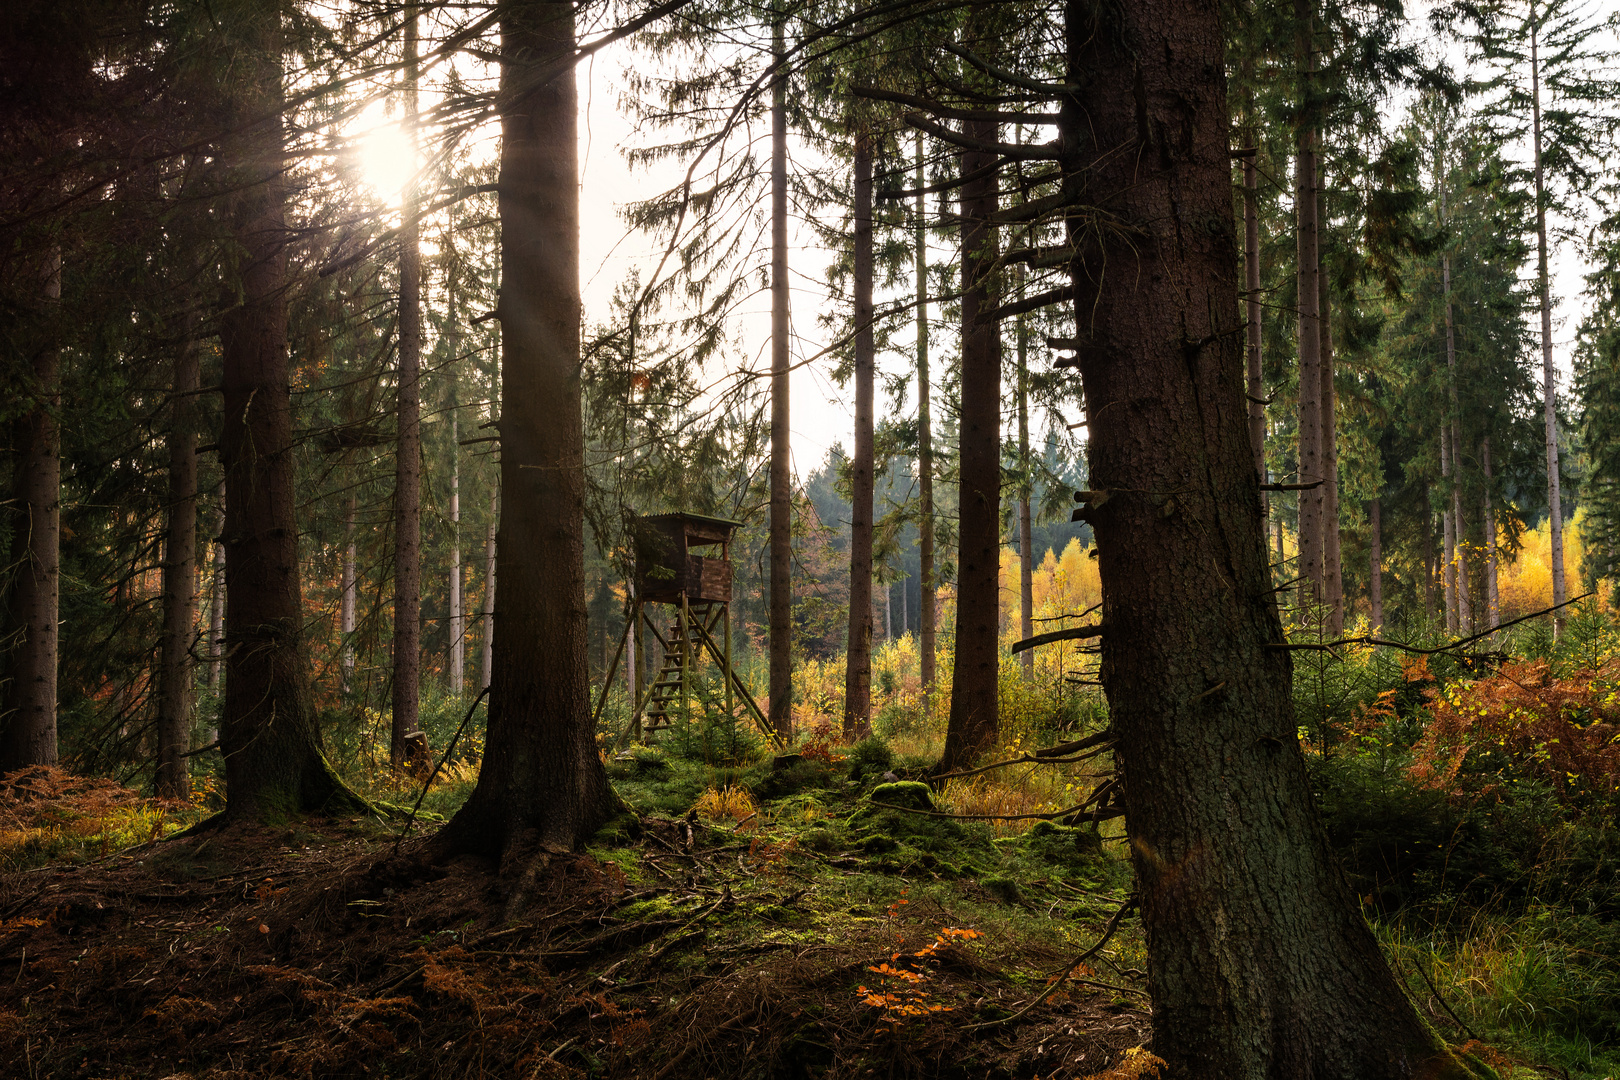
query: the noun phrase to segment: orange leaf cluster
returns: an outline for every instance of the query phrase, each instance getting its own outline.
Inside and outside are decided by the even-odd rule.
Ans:
[[[1573,804],[1588,796],[1611,798],[1620,792],[1620,694],[1609,680],[1586,670],[1565,679],[1554,678],[1546,660],[1505,664],[1496,675],[1426,691],[1431,719],[1416,746],[1409,775],[1418,783],[1435,789],[1454,790],[1465,767],[1505,780],[1512,771],[1546,782],[1563,801]],[[1496,786],[1488,782],[1484,794]]]
[[[945,927],[938,931],[932,944],[908,953],[896,952],[886,961],[867,969],[891,984],[875,990],[862,985],[857,988],[857,995],[863,1004],[881,1011],[880,1022],[891,1025],[891,1032],[909,1018],[951,1010],[955,1007],[930,1000],[930,995],[924,985],[929,973],[919,968],[921,963],[934,958],[939,949],[955,942],[973,940],[983,936],[980,931],[966,928]],[[890,918],[898,912],[898,906],[908,902],[902,897],[890,904]]]

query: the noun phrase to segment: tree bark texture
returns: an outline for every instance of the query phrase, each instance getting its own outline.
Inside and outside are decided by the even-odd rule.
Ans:
[[[522,851],[578,849],[615,811],[617,803],[600,761],[590,709],[584,562],[584,438],[581,400],[577,100],[573,67],[560,61],[575,49],[575,16],[570,3],[509,1],[500,7],[502,148],[499,203],[502,237],[501,518],[497,543],[502,581],[494,644],[486,753],[474,793],[441,834],[440,851],[471,851],[505,860]]]
[[[189,758],[194,699],[191,654],[197,611],[197,456],[196,452],[197,394],[200,366],[192,313],[188,312],[173,364],[172,399],[169,436],[168,509],[163,576],[163,634],[161,643],[156,794],[161,798],[184,799],[189,796]]]
[[[1000,337],[998,324],[987,316],[995,306],[996,241],[990,218],[997,208],[998,179],[993,169],[997,156],[984,151],[966,150],[961,153],[961,175],[974,178],[962,183],[961,403],[959,437],[959,540],[951,706],[940,770],[953,771],[966,767],[992,745],[998,729],[1000,497],[1001,464],[1000,421]],[[994,144],[999,133],[995,121],[976,120],[964,124],[968,139]]]
[[[418,730],[421,614],[421,481],[420,366],[422,343],[420,279],[420,243],[416,186],[413,179],[402,198],[399,265],[397,425],[395,493],[395,584],[391,699],[392,703],[390,762],[395,769],[403,766],[408,737]],[[414,7],[409,7],[404,22],[404,126],[414,151],[417,110],[417,17]]]
[[[56,324],[62,284],[61,249],[53,247],[46,255],[41,280],[40,338],[34,343],[30,387],[32,400],[16,427],[17,458],[13,494],[18,517],[10,560],[15,568],[6,619],[20,630],[10,661],[10,680],[0,718],[0,772],[57,762],[57,696],[60,565],[61,386]]]
[[[871,673],[873,630],[874,407],[875,364],[873,287],[874,279],[873,225],[873,141],[870,135],[861,130],[855,134],[853,153],[853,211],[854,373],[855,391],[854,452],[850,463],[851,511],[849,607],[843,738],[849,742],[865,737],[871,730]]]
[[[916,190],[914,250],[917,299],[916,328],[916,354],[918,405],[919,556],[920,567],[918,623],[919,627],[920,678],[925,701],[930,700],[936,677],[937,617],[937,583],[935,575],[935,545],[929,335],[927,291],[927,240],[924,160],[924,136],[919,132],[915,152],[915,184]]]
[[[223,426],[219,442],[227,497],[224,533],[228,601],[224,625],[226,684],[219,743],[225,760],[227,819],[274,820],[294,812],[321,809],[337,801],[351,807],[356,801],[326,763],[308,687],[308,665],[301,637],[303,615],[297,544],[289,358],[287,346],[287,246],[285,158],[282,140],[281,31],[276,7],[237,9],[241,51],[222,84],[235,137],[225,147],[240,186],[233,207],[233,228],[241,259],[236,269],[239,302],[221,316]]]
[[[1537,262],[1543,366],[1543,410],[1550,532],[1550,550],[1553,605],[1562,605],[1566,600],[1560,471],[1556,413],[1556,382],[1552,351],[1551,309],[1548,242],[1544,182],[1539,52],[1539,24],[1532,14],[1531,25],[1531,56],[1534,170],[1537,232]],[[1560,607],[1554,614],[1555,637],[1562,634],[1566,620],[1566,610]]]
[[[1156,1051],[1176,1077],[1376,1080],[1422,1074],[1440,1052],[1388,968],[1324,840],[1296,731],[1288,652],[1267,647],[1281,641],[1244,403],[1244,363],[1233,304],[1238,262],[1230,192],[1222,28],[1215,0],[1143,0],[1116,9],[1121,24],[1111,25],[1070,4],[1070,79],[1085,89],[1064,106],[1062,136],[1085,176],[1081,205],[1098,207],[1117,227],[1099,231],[1073,220],[1080,370],[1090,428],[1088,521],[1095,532],[1103,591],[1102,676],[1125,780],[1126,819],[1147,939]]]
[[[789,286],[788,273],[786,62],[785,16],[779,3],[773,9],[773,62],[778,66],[773,77],[771,119],[771,296],[772,300],[771,335],[772,377],[771,381],[770,540],[770,582],[768,708],[770,725],[785,742],[792,739],[792,488],[790,428]]]
[[[1296,44],[1301,99],[1308,104],[1302,108],[1296,130],[1295,187],[1299,376],[1298,399],[1298,481],[1304,485],[1324,480],[1322,421],[1323,384],[1321,363],[1319,209],[1313,108],[1307,107],[1315,88],[1314,0],[1295,0]],[[1324,558],[1325,490],[1320,486],[1299,492],[1298,574],[1302,579],[1298,594],[1307,604],[1320,603],[1327,597]]]

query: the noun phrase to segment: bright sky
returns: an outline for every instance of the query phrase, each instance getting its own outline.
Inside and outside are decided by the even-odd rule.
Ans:
[[[578,73],[581,106],[581,275],[587,323],[605,320],[615,287],[637,268],[645,281],[657,264],[660,252],[646,235],[629,233],[619,213],[626,204],[677,183],[684,167],[672,162],[631,173],[618,148],[635,137],[629,122],[618,106],[623,65],[636,59],[624,45],[603,50]],[[850,445],[853,422],[850,395],[829,378],[830,360],[799,367],[792,376],[792,443],[796,470],[802,477],[817,466],[834,443]],[[817,317],[829,301],[825,283],[827,255],[809,242],[802,221],[795,220],[791,250],[793,357],[795,363],[825,347]],[[384,200],[397,205],[398,193],[412,169],[410,147],[382,102],[377,102],[346,128],[361,135],[360,148],[368,180]],[[1584,307],[1584,276],[1588,266],[1572,244],[1554,251],[1554,357],[1566,390],[1573,342]],[[747,364],[760,372],[769,366],[769,297],[761,292],[741,313],[740,335]],[[880,370],[900,374],[910,369],[911,315],[895,339],[899,351],[879,358]],[[954,347],[948,328],[936,328],[934,356]],[[1620,0],[1598,0],[1593,10],[1620,10]],[[1422,30],[1421,13],[1413,20],[1413,33]],[[1401,108],[1393,108],[1390,122],[1399,123]],[[906,410],[915,410],[914,387]],[[717,370],[707,373],[711,381],[724,374]],[[789,153],[804,155],[804,148],[795,146]],[[1033,431],[1045,426],[1032,418]],[[887,407],[880,389],[880,410]],[[485,142],[493,153],[494,139]]]

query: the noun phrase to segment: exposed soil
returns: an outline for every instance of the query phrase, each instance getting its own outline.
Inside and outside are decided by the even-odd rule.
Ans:
[[[855,858],[822,855],[718,829],[648,817],[639,836],[590,855],[542,856],[525,874],[526,910],[507,917],[517,879],[471,858],[432,868],[414,858],[420,839],[391,857],[392,843],[361,822],[324,822],[172,839],[77,867],[49,866],[0,878],[0,1073],[29,1077],[644,1077],[653,1080],[723,1077],[1082,1077],[1103,1072],[1150,1036],[1142,999],[1110,973],[1064,985],[1025,1015],[1014,1016],[1075,953],[1060,937],[971,936],[972,917],[935,892],[910,903],[899,878],[888,904],[840,891],[839,879],[862,872]],[[969,908],[979,885],[964,879],[951,886]]]

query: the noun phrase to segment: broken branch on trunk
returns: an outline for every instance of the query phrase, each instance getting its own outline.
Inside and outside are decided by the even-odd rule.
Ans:
[[[919,112],[906,113],[904,119],[906,124],[933,136],[943,142],[964,149],[999,155],[1010,160],[1048,161],[1057,159],[1060,150],[1057,143],[1019,145],[974,139],[959,133],[950,128],[927,119]]]
[[[941,118],[960,120],[983,120],[1006,124],[1057,124],[1060,118],[1053,114],[1014,112],[999,110],[967,109],[944,105],[919,96],[883,90],[872,86],[858,85],[850,87],[855,97],[904,105],[931,113]]]
[[[1043,645],[1064,641],[1085,639],[1100,636],[1105,628],[1100,625],[1091,626],[1067,628],[1036,635],[1016,642],[1010,650],[1014,654]]]
[[[1051,98],[1078,93],[1080,88],[1069,84],[1045,83],[1024,77],[996,65],[965,48],[951,43],[945,43],[944,49],[1001,82]]]

